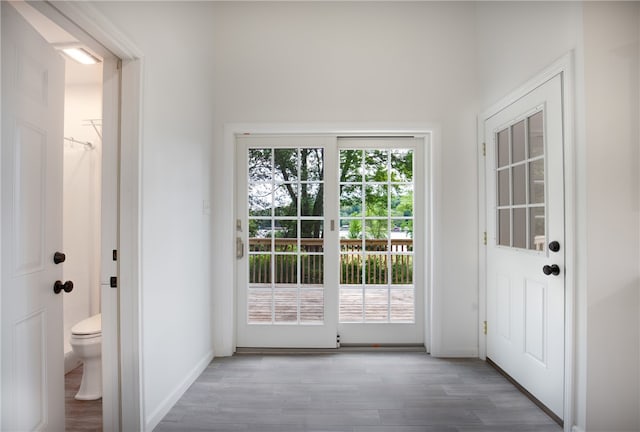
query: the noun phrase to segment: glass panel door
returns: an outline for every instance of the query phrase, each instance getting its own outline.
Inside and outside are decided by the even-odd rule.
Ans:
[[[420,151],[415,139],[344,139],[339,141],[339,201],[340,221],[339,244],[339,325],[342,343],[423,343],[423,298],[422,285],[416,285],[415,248],[414,242],[424,234],[419,229],[417,238],[414,229],[416,218],[416,189],[422,190],[422,183],[417,189],[414,172]]]
[[[328,299],[325,288],[332,273],[327,267],[325,224],[326,198],[326,138],[304,137],[239,137],[237,141],[238,177],[236,242],[238,249],[238,346],[253,347],[335,347],[336,339],[334,313],[327,309]],[[246,255],[242,249],[247,245]]]

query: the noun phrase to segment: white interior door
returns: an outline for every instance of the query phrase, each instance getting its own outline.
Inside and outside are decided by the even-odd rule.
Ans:
[[[564,211],[562,77],[558,75],[485,121],[487,206],[487,356],[559,417],[563,419],[565,278],[564,273]]]
[[[327,173],[327,162],[335,159],[335,139],[323,137],[259,136],[243,136],[237,138],[237,222],[236,227],[237,251],[237,347],[250,347],[332,348],[336,346],[336,268],[328,264],[336,261],[337,250],[328,247],[328,232],[336,228],[326,221],[327,210],[335,207],[334,197],[325,191],[335,189],[335,179]]]
[[[62,296],[53,292],[54,282],[61,279],[63,269],[54,263],[53,256],[62,247],[62,165],[63,143],[64,61],[33,28],[28,25],[9,3],[2,2],[2,283],[2,431],[64,430],[64,386],[62,312]]]

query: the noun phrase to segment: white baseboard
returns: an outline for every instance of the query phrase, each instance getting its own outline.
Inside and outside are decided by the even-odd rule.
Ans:
[[[479,353],[477,349],[448,349],[434,350],[432,346],[431,354],[432,357],[443,358],[479,358]]]
[[[159,405],[147,418],[145,421],[145,431],[152,431],[160,422],[183,395],[186,391],[207,367],[213,358],[213,351],[209,351],[195,366],[179,384]]]
[[[571,432],[585,432],[585,430],[580,427],[576,425],[574,425],[573,427],[572,425]]]

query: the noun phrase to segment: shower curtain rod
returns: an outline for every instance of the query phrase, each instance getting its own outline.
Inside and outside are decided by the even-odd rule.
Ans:
[[[64,137],[65,140],[70,142],[80,144],[84,146],[91,148],[89,149],[93,149],[96,147],[92,143],[87,141],[83,141],[77,140],[72,137]]]

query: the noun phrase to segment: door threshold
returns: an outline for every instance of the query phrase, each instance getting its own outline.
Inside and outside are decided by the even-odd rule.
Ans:
[[[337,348],[271,348],[249,347],[240,347],[236,348],[235,355],[314,355],[335,354],[361,352],[367,353],[376,352],[419,352],[426,353],[426,348],[422,345],[385,344],[347,344]]]

